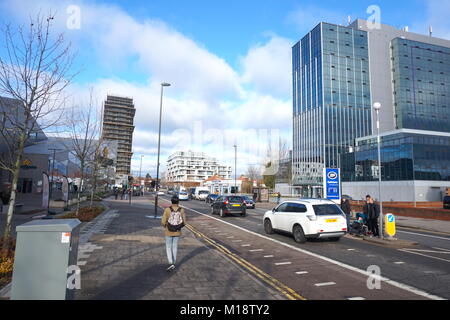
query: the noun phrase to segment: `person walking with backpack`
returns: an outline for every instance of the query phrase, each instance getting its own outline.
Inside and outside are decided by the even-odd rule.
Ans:
[[[168,268],[165,270],[169,271],[174,270],[176,262],[178,241],[181,234],[181,229],[185,226],[186,222],[185,212],[183,208],[179,207],[179,198],[175,195],[171,200],[172,204],[170,207],[165,209],[162,219],[162,224],[165,229],[166,251],[169,264]]]

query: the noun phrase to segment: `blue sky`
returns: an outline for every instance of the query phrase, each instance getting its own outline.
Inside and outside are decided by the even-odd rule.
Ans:
[[[166,89],[162,147],[162,163],[170,153],[182,148],[203,151],[230,165],[234,164],[232,144],[237,143],[241,146],[239,151],[240,163],[238,171],[244,173],[248,164],[262,164],[266,155],[267,145],[281,137],[291,144],[292,129],[291,74],[291,46],[319,22],[345,23],[348,15],[352,18],[368,18],[367,8],[372,4],[381,8],[381,22],[398,27],[409,26],[412,32],[427,33],[428,24],[433,25],[435,35],[450,39],[450,0],[372,1],[228,0],[184,0],[116,1],[0,0],[0,21],[22,24],[38,12],[57,11],[54,33],[64,33],[77,53],[76,68],[84,67],[70,90],[74,98],[85,102],[89,87],[93,87],[100,105],[108,93],[133,96],[137,110],[133,150],[134,154],[133,169],[138,171],[140,155],[144,154],[143,169],[154,174],[156,161],[157,121],[159,109],[159,84],[163,81],[172,82],[172,87]],[[68,5],[75,5],[80,9],[81,29],[67,29]]]

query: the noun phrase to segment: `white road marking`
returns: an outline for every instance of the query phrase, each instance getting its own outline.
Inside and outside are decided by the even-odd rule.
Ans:
[[[334,282],[327,282],[325,283],[319,283],[315,284],[315,286],[320,287],[325,286],[329,286],[337,284]]]
[[[355,251],[357,249],[346,249],[349,251]]]
[[[400,251],[406,252],[412,254],[414,254],[427,257],[430,258],[443,261],[448,262],[450,262],[450,260],[432,256],[424,254],[418,252],[410,251],[407,249],[397,249]]]
[[[433,253],[446,254],[450,254],[450,251],[442,251],[430,250],[414,249],[406,249],[409,251],[419,252],[428,253]]]
[[[437,247],[433,247],[431,248],[436,249],[450,252],[450,250],[449,249],[445,249]]]
[[[296,274],[300,275],[307,274],[309,273],[306,271],[298,271],[300,272],[296,272]]]
[[[418,235],[420,236],[433,238],[446,240],[449,241],[450,241],[450,238],[441,237],[437,236],[426,235],[418,233],[412,232],[402,231],[398,231],[396,232],[402,233]]]
[[[246,244],[242,245],[242,247],[248,247],[252,245],[249,244]]]
[[[242,242],[242,240],[232,240],[232,242]]]
[[[226,238],[231,239],[235,238],[233,237],[235,236],[229,236]]]
[[[405,263],[401,261],[397,262],[393,262],[398,265],[403,264]]]
[[[285,265],[289,265],[293,263],[290,262],[278,262],[280,263],[276,263],[274,264],[278,266]]]
[[[348,300],[367,300],[365,298],[361,297],[351,297],[353,298],[348,298]]]
[[[360,269],[352,266],[312,252],[293,246],[283,242],[257,233],[238,226],[234,225],[233,224],[208,215],[200,212],[197,210],[186,207],[185,208],[203,216],[220,222],[261,238],[268,240],[283,246],[308,255],[331,263],[352,271],[356,272],[363,275],[365,278],[369,275],[366,270]],[[429,299],[438,300],[446,300],[441,297],[431,294],[419,289],[413,287],[390,279],[382,276],[374,275],[370,275],[374,278],[404,290]],[[450,239],[442,238],[446,240],[450,240]],[[168,200],[165,201],[169,202]]]
[[[272,258],[275,256],[271,255],[268,255],[264,256],[264,258]]]
[[[252,249],[254,250],[249,250],[249,252],[261,252],[265,250],[262,249]]]

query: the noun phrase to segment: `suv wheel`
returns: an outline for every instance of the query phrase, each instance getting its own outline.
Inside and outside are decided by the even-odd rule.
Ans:
[[[306,238],[304,234],[304,232],[301,226],[299,225],[295,225],[293,229],[293,234],[294,240],[298,243],[304,243],[306,242]]]
[[[264,222],[264,229],[267,234],[272,234],[274,233],[270,219],[266,219]]]
[[[220,217],[224,217],[225,215],[223,209],[220,209]]]
[[[211,206],[211,212],[210,210],[211,215],[214,215],[215,213],[214,208],[215,207]]]

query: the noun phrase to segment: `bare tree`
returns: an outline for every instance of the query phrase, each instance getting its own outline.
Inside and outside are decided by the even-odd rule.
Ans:
[[[90,92],[89,102],[87,107],[73,106],[67,120],[68,133],[69,139],[65,140],[66,148],[72,152],[79,162],[80,176],[80,185],[77,190],[77,204],[76,215],[78,215],[80,204],[81,195],[84,190],[85,185],[86,169],[89,168],[94,169],[91,164],[96,163],[96,159],[100,148],[100,143],[98,139],[99,135],[100,122],[96,115],[97,115],[94,104],[93,90],[91,87]],[[95,169],[97,169],[95,164]]]
[[[51,33],[53,15],[43,16],[39,14],[35,19],[30,19],[30,25],[12,28],[10,24],[4,26],[2,32],[3,38],[1,42],[4,46],[4,52],[0,57],[0,94],[4,95],[17,101],[17,107],[12,109],[6,107],[2,107],[1,133],[6,146],[5,156],[0,162],[1,169],[8,171],[13,175],[10,191],[9,207],[5,226],[2,256],[6,255],[8,251],[11,223],[16,200],[16,192],[20,169],[20,165],[27,142],[40,131],[54,125],[59,121],[64,100],[63,93],[75,75],[75,73],[70,73],[74,56],[70,52],[70,44],[66,44],[62,33],[53,39]]]
[[[250,181],[259,180],[261,177],[261,172],[260,168],[254,165],[249,165],[247,169],[247,175],[250,180]]]

